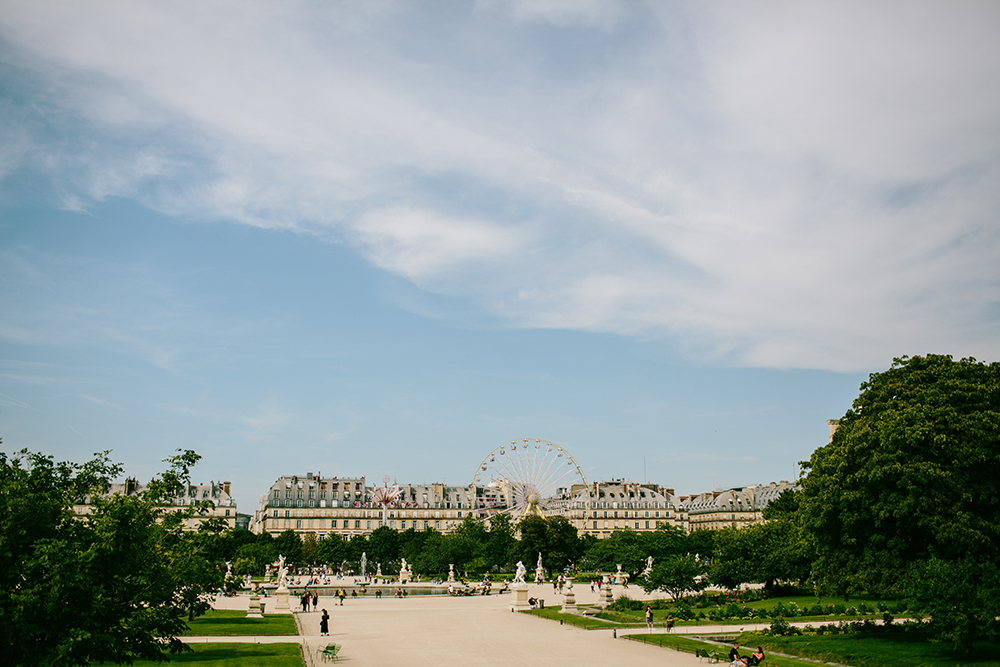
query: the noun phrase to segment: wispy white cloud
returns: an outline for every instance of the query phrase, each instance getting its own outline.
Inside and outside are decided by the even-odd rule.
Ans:
[[[104,399],[87,395],[80,394],[79,396],[84,399],[97,405],[110,408],[121,410],[123,408],[119,405]]]
[[[34,407],[22,401],[8,395],[0,393],[0,404],[34,411],[38,411]]]
[[[12,113],[7,134],[19,139],[0,158],[0,176],[21,165],[52,175],[69,209],[111,196],[132,197],[165,212],[301,231],[348,242],[374,264],[433,292],[461,296],[517,326],[587,329],[670,341],[696,359],[757,366],[868,369],[897,354],[939,351],[995,358],[1000,351],[996,298],[1000,281],[1000,166],[1000,10],[990,3],[797,3],[689,5],[486,1],[434,17],[412,5],[209,4],[107,3],[95,7],[8,2],[0,22],[10,67],[46,83],[31,92],[80,132],[74,140]],[[143,352],[153,363],[170,368],[176,349],[168,345]],[[14,340],[35,331],[24,321],[3,321],[3,335]],[[136,347],[145,338],[112,329],[104,333]]]
[[[478,269],[485,262],[507,257],[523,248],[527,240],[521,231],[477,220],[449,218],[432,211],[403,207],[371,210],[362,215],[354,226],[354,232],[365,253],[379,266],[417,281],[427,278],[434,278],[461,265],[476,264]]]

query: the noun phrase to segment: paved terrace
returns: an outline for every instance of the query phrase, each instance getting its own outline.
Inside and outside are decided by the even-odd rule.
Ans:
[[[510,595],[465,597],[429,596],[347,598],[341,607],[333,597],[320,597],[319,609],[326,608],[330,615],[330,637],[319,637],[320,612],[296,613],[301,637],[258,637],[257,641],[280,642],[301,641],[317,665],[316,650],[330,642],[343,645],[340,660],[347,665],[363,666],[438,667],[450,664],[466,667],[524,665],[530,667],[536,665],[578,667],[585,665],[628,665],[632,667],[694,666],[700,663],[692,654],[614,638],[610,630],[585,630],[509,610]],[[550,605],[561,604],[562,596],[553,594],[551,585],[538,585],[530,590],[529,595],[544,599]],[[216,608],[246,610],[248,597],[217,599]],[[594,603],[598,597],[586,585],[576,585],[578,603]],[[188,642],[254,641],[246,638],[189,637]],[[641,588],[630,586],[627,592],[632,598],[644,597]],[[273,613],[275,599],[263,599],[266,613]],[[615,591],[616,598],[622,591],[617,585]],[[702,626],[698,633],[710,631]],[[664,612],[656,612],[658,621]]]

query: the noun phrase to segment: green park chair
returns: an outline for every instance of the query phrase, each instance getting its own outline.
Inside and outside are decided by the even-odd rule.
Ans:
[[[338,660],[338,654],[342,647],[341,645],[333,644],[329,644],[318,651],[323,662],[336,661]]]
[[[696,647],[695,652],[696,656],[700,659],[698,661],[707,660],[711,663],[719,663],[718,654],[702,649],[697,649]]]

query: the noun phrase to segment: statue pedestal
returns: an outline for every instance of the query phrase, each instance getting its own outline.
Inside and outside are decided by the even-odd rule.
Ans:
[[[256,594],[250,595],[250,601],[248,611],[246,617],[251,618],[262,618],[262,606],[260,602],[260,596]]]
[[[511,609],[516,610],[531,608],[528,601],[528,586],[525,584],[516,584],[511,589]]]
[[[563,613],[577,613],[577,606],[573,589],[572,580],[566,582],[564,598],[562,609]]]
[[[277,602],[276,601],[275,613],[291,613],[289,606],[289,591],[287,587],[282,586],[277,589],[275,594]]]
[[[596,602],[593,608],[602,609],[609,605],[613,602],[613,595],[610,582],[610,575],[604,575],[597,604]]]
[[[399,574],[399,584],[405,584],[409,582],[411,578],[411,572],[408,570],[401,570]]]
[[[535,573],[535,579],[536,583],[543,583],[545,580],[545,573],[543,568],[536,568]]]
[[[608,606],[614,601],[613,596],[612,590],[610,584],[608,584],[602,588],[600,597],[599,598],[599,602],[602,608]]]

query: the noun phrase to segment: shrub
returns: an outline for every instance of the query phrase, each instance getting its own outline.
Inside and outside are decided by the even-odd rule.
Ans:
[[[770,626],[770,634],[776,636],[781,635],[785,635],[789,632],[791,627],[787,621],[783,617],[778,617],[773,620]]]
[[[692,620],[696,617],[690,606],[683,602],[679,603],[674,611],[674,615],[684,620]]]
[[[614,601],[606,608],[610,611],[630,611],[643,610],[647,603],[640,600],[632,600],[627,595],[623,595]]]

